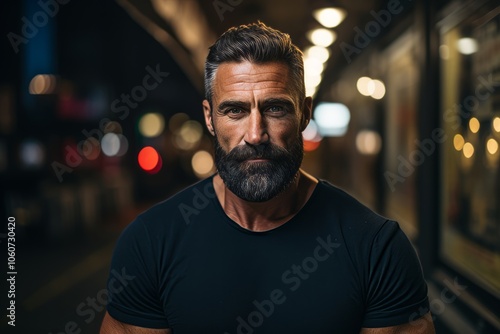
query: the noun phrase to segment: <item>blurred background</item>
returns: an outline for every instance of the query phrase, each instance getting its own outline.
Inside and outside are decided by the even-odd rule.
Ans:
[[[8,235],[15,233],[16,327],[9,326],[2,314],[1,333],[98,333],[107,299],[105,286],[112,249],[119,234],[142,210],[214,172],[212,141],[202,122],[203,67],[208,48],[228,27],[260,20],[289,34],[305,55],[307,93],[315,98],[314,120],[304,132],[305,170],[346,190],[375,211],[399,221],[419,253],[429,287],[429,293],[438,333],[500,333],[500,7],[497,0],[391,0],[339,1],[318,0],[100,0],[25,0],[0,3],[2,37],[0,71],[0,243],[2,254],[8,254]],[[11,299],[6,297],[9,286],[2,288],[2,308],[5,313]],[[2,257],[2,267],[8,272],[8,256]],[[15,220],[15,231],[7,222]]]

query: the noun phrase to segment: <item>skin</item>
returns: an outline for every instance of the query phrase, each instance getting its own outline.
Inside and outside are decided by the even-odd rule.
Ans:
[[[303,131],[311,118],[312,101],[310,97],[299,97],[290,83],[287,65],[274,62],[262,64],[255,64],[248,62],[239,63],[224,63],[219,66],[214,82],[212,106],[205,100],[203,106],[206,125],[212,135],[216,134],[222,148],[227,152],[238,145],[257,145],[269,142],[288,149],[298,134]],[[313,177],[299,169],[295,178],[288,188],[276,197],[268,201],[258,203],[245,201],[237,196],[228,189],[219,175],[214,176],[213,183],[217,197],[227,215],[242,227],[254,231],[266,231],[284,224],[300,210],[310,197],[318,181]],[[171,333],[171,329],[147,329],[119,322],[106,313],[101,329],[101,334],[121,333],[148,334],[162,334]],[[422,321],[427,319],[427,327],[408,324],[383,328],[363,328],[360,334],[391,334],[395,333],[420,334],[430,334],[435,333],[429,313]],[[260,160],[253,160],[246,163],[264,163]]]
[[[239,145],[256,145],[270,143],[289,149],[295,139],[306,127],[311,117],[312,103],[311,97],[300,99],[290,83],[287,65],[279,63],[253,64],[249,62],[224,63],[219,66],[214,82],[212,106],[205,100],[203,104],[206,125],[212,135],[216,134],[222,148],[227,152]],[[254,231],[266,231],[282,225],[300,210],[312,193],[318,181],[300,169],[291,185],[277,197],[265,202],[249,202],[241,199],[227,188],[218,174],[213,179],[216,194],[227,215],[244,228]],[[258,163],[263,160],[251,160],[246,163]]]

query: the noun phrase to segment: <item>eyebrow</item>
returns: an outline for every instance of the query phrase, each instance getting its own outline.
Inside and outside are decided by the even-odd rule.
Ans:
[[[269,98],[259,102],[259,108],[262,108],[263,106],[279,104],[280,105],[284,105],[287,109],[295,111],[295,104],[292,100],[285,98]],[[218,105],[217,109],[221,111],[228,108],[233,108],[250,109],[250,103],[245,102],[236,100],[227,100],[222,102]]]
[[[221,102],[217,107],[217,109],[221,111],[228,108],[232,108],[249,109],[250,105],[249,103],[241,102],[243,101],[233,100],[228,100]]]

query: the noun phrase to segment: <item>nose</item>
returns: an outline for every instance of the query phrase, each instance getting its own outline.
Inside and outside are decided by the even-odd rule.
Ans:
[[[257,110],[252,110],[248,118],[247,127],[244,140],[247,144],[255,146],[269,142],[269,136],[265,120],[262,114]]]

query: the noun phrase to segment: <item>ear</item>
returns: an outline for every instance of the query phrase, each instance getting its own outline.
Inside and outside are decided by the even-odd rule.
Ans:
[[[302,110],[301,129],[300,127],[301,132],[305,130],[305,129],[309,123],[309,122],[312,117],[312,97],[306,97],[303,104]]]
[[[208,130],[213,136],[215,136],[215,132],[213,126],[212,112],[211,109],[209,102],[205,99],[202,104],[204,113],[205,123]]]

